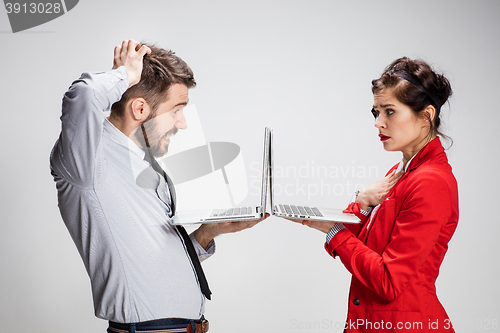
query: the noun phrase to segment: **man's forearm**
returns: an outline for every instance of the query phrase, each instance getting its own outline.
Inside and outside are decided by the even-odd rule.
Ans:
[[[213,227],[211,229],[210,226],[206,224],[202,224],[198,229],[194,231],[194,236],[197,242],[206,250],[208,246],[213,239],[218,235],[215,231]]]

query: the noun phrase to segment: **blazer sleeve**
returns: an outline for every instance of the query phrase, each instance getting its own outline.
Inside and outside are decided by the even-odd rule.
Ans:
[[[347,213],[351,213],[355,215],[360,219],[360,223],[354,224],[346,223],[345,226],[348,230],[352,232],[355,236],[358,236],[362,228],[365,224],[368,219],[369,221],[370,214],[366,215],[363,215],[360,211],[360,207],[359,203],[352,202],[343,212]]]
[[[420,172],[418,176],[411,177],[405,187],[402,195],[398,199],[403,201],[396,215],[394,226],[387,245],[381,255],[369,248],[348,230],[343,230],[337,233],[327,246],[327,250],[332,256],[335,252],[340,258],[345,266],[360,282],[386,300],[391,301],[395,299],[403,292],[426,259],[437,241],[441,230],[449,219],[451,212],[450,191],[444,178],[437,173],[432,172]],[[390,221],[377,221],[381,223],[393,223]]]

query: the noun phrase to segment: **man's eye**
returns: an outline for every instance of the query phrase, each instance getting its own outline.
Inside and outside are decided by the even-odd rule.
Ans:
[[[371,112],[375,119],[377,119],[379,115],[379,112],[372,108]]]

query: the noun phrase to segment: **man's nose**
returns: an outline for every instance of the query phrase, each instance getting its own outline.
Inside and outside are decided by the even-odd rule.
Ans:
[[[177,115],[176,124],[175,122],[175,127],[179,129],[183,129],[183,130],[187,128],[187,122],[183,111],[182,111]]]

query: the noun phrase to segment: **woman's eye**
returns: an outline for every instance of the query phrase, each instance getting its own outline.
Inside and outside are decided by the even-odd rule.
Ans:
[[[393,114],[394,112],[395,111],[391,109],[387,109],[386,111],[388,116],[389,114],[389,116]]]
[[[379,112],[372,108],[371,112],[375,119],[377,119],[379,115]]]

